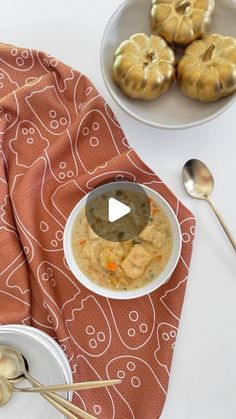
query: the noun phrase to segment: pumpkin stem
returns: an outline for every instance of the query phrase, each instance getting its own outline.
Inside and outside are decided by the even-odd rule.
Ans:
[[[187,9],[191,6],[191,2],[188,0],[181,0],[179,4],[176,7],[176,11],[183,14],[187,12]]]
[[[145,56],[144,67],[146,67],[156,58],[156,54],[154,50],[152,49],[150,49],[146,54]]]
[[[146,56],[147,60],[151,61],[149,62],[153,61],[156,55],[155,51],[152,49],[151,49],[147,52]]]
[[[212,59],[214,51],[215,51],[216,46],[213,42],[207,49],[204,53],[202,58],[203,58],[204,61],[208,61],[208,60]]]

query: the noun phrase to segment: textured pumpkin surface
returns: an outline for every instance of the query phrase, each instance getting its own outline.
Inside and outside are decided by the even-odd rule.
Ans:
[[[205,102],[215,101],[236,91],[236,39],[232,37],[227,37],[217,34],[213,34],[193,43],[186,49],[185,53],[180,60],[178,66],[178,76],[181,88],[184,94],[192,98]]]
[[[160,35],[166,39],[170,43],[186,45],[203,36],[207,33],[211,22],[211,18],[215,8],[214,0],[152,0],[151,19],[151,25],[152,33]]]
[[[115,54],[113,68],[113,76],[116,83],[126,96],[136,99],[151,100],[156,98],[167,91],[175,79],[175,56],[173,51],[167,45],[165,40],[158,36],[148,36],[144,34],[135,34],[130,39],[125,41],[120,45]]]

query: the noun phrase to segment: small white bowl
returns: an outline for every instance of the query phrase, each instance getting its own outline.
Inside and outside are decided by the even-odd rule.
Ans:
[[[109,298],[123,300],[132,299],[144,296],[156,290],[157,289],[169,280],[179,260],[182,246],[182,237],[179,223],[175,214],[171,207],[163,197],[153,190],[143,185],[140,185],[146,192],[149,197],[154,199],[163,209],[169,220],[171,225],[173,237],[173,248],[171,256],[164,270],[160,275],[147,285],[141,288],[132,290],[122,291],[117,291],[105,288],[95,283],[81,271],[74,258],[72,246],[72,230],[76,218],[86,204],[88,195],[81,199],[81,200],[73,209],[66,223],[64,234],[64,251],[67,263],[75,277],[87,288],[97,294]]]
[[[104,80],[108,90],[113,98],[122,109],[132,117],[141,122],[150,126],[168,129],[184,129],[202,124],[220,115],[236,101],[236,93],[216,102],[210,103],[203,103],[190,99],[183,95],[177,83],[171,87],[169,91],[156,100],[149,102],[145,102],[138,100],[132,100],[125,96],[115,84],[112,77],[112,68],[114,53],[121,42],[127,39],[133,34],[143,32],[150,35],[149,17],[151,6],[151,0],[126,0],[115,12],[109,21],[105,30],[101,46],[101,68]],[[219,33],[223,35],[228,35],[236,37],[236,0],[216,0],[216,8],[209,33]]]

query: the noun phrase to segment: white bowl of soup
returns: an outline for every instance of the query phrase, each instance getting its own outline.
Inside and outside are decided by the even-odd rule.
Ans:
[[[83,197],[72,211],[67,221],[64,234],[64,251],[67,263],[73,274],[86,288],[99,295],[114,299],[132,299],[144,296],[153,292],[167,282],[175,269],[180,257],[182,242],[181,230],[175,213],[165,199],[151,188],[142,185],[150,200],[150,217],[148,223],[142,232],[131,240],[120,242],[113,242],[99,237],[92,229],[87,220],[85,208],[88,196]]]

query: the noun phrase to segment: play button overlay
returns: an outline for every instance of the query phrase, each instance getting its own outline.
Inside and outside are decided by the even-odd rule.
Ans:
[[[131,208],[114,198],[110,198],[109,200],[109,204],[108,215],[109,222],[113,222],[112,223],[118,220],[131,212]]]
[[[114,242],[122,242],[130,240],[137,239],[139,235],[148,224],[150,217],[150,203],[149,198],[145,190],[141,185],[130,182],[113,182],[101,186],[92,191],[88,196],[86,204],[86,216],[89,224],[95,234],[104,239]]]

